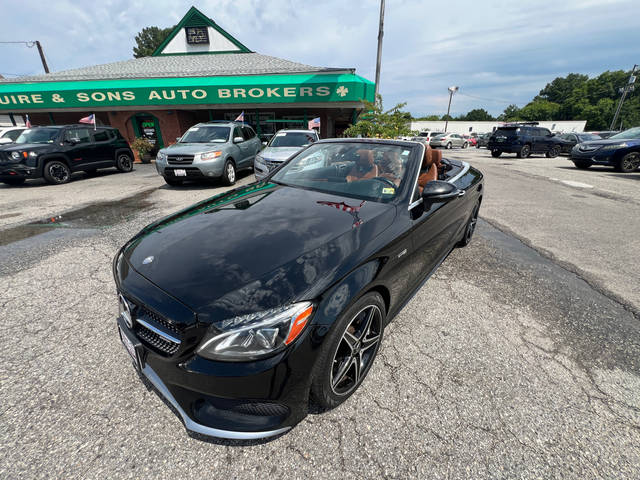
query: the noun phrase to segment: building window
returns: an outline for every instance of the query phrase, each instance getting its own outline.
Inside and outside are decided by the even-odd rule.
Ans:
[[[205,44],[209,44],[209,39],[207,27],[185,27],[186,33],[187,43],[192,45]]]

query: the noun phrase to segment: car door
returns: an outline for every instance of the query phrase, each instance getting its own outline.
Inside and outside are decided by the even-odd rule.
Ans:
[[[251,157],[250,148],[250,142],[246,141],[243,133],[241,127],[237,126],[234,129],[233,137],[233,141],[235,145],[238,149],[240,158],[236,159],[237,169],[241,169],[247,167]]]
[[[543,128],[537,128],[539,137],[539,141],[540,147],[539,152],[545,153],[551,150],[555,144],[555,140],[553,135],[549,129]]]
[[[72,128],[66,130],[63,137],[65,148],[65,152],[70,160],[70,169],[76,170],[85,168],[93,163],[95,156],[95,147],[91,140],[89,128],[78,127]]]
[[[91,132],[91,135],[94,146],[94,154],[93,163],[99,163],[101,164],[106,163],[113,164],[115,161],[115,153],[109,131],[105,129],[98,128],[97,130]]]
[[[245,139],[248,145],[248,151],[250,152],[249,163],[252,165],[256,154],[261,150],[262,145],[259,139],[254,131],[251,127],[247,126],[243,126],[242,129]]]

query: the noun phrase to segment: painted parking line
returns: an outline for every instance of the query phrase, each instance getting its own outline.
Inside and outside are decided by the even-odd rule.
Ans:
[[[568,186],[574,187],[577,188],[594,188],[593,185],[588,184],[580,182],[568,180],[562,180],[555,178],[551,178],[550,176],[550,180],[562,183]]]

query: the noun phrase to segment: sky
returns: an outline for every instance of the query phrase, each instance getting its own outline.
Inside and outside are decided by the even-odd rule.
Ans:
[[[552,79],[574,72],[593,76],[607,70],[630,70],[634,63],[640,64],[640,21],[637,0],[568,0],[556,1],[502,0],[432,2],[416,0],[386,0],[380,91],[386,108],[407,101],[406,109],[416,116],[447,113],[448,86],[460,86],[451,105],[451,115],[463,114],[474,108],[483,108],[497,116],[511,102],[523,107]],[[315,66],[355,68],[359,75],[374,81],[380,0],[324,0],[320,2],[285,0],[195,0],[184,2],[177,0],[102,0],[98,2],[59,0],[18,2],[10,0],[3,6],[3,28],[0,34],[0,42],[38,40],[42,43],[51,72],[123,60],[131,58],[135,35],[146,26],[174,26],[193,4],[253,51]],[[0,44],[0,73],[6,77],[43,73],[36,48],[28,48],[23,44]]]

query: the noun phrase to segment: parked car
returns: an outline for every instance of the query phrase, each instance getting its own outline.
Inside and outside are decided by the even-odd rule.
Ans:
[[[420,132],[418,136],[426,139],[426,144],[430,144],[431,140],[435,137],[444,133],[445,132],[431,131],[427,131],[425,132]]]
[[[463,135],[463,138],[467,141],[468,145],[468,146],[475,147],[477,144],[477,137],[476,137],[472,135]]]
[[[407,140],[413,141],[421,143],[425,145],[428,145],[429,143],[429,137],[425,137],[418,136],[414,137],[409,137]]]
[[[491,133],[486,133],[479,135],[477,138],[476,148],[487,147],[489,138],[493,134]]]
[[[318,133],[314,130],[284,129],[277,132],[271,139],[265,148],[255,156],[254,167],[254,171],[256,179],[262,179],[272,170],[280,166],[283,162],[303,148],[319,140]]]
[[[519,123],[502,126],[496,129],[490,137],[487,146],[493,157],[498,157],[503,153],[516,153],[518,158],[525,158],[534,153],[544,153],[549,159],[560,155],[562,141],[555,137],[551,131],[545,128],[537,127],[537,122],[530,123]]]
[[[237,122],[226,122],[214,121],[212,122],[200,123],[192,127],[174,144],[158,151],[156,158],[156,168],[167,184],[174,186],[180,185],[186,180],[209,179],[222,179],[225,184],[230,185],[235,184],[237,177],[237,171],[253,168],[255,155],[262,149],[262,143],[251,127]]]
[[[606,165],[615,167],[618,171],[629,173],[637,170],[640,165],[640,127],[635,127],[612,136],[606,139],[595,140],[580,143],[573,147],[571,154],[571,159],[577,168],[584,169],[588,168],[593,165]]]
[[[467,148],[469,142],[461,135],[453,133],[442,133],[432,138],[430,142],[430,147],[443,147],[449,149],[456,147]]]
[[[567,133],[556,136],[564,142],[561,145],[561,154],[570,154],[574,146],[579,143],[596,140],[603,139],[598,135],[590,133]]]
[[[345,401],[361,385],[375,359],[387,325],[455,247],[468,245],[472,237],[483,195],[483,175],[465,162],[449,161],[439,180],[421,183],[417,178],[433,158],[418,142],[369,139],[327,139],[312,144],[260,181],[208,199],[145,227],[116,253],[113,268],[120,308],[118,333],[135,367],[179,413],[187,429],[205,435],[237,439],[256,439],[282,434],[307,416],[310,394],[321,408],[333,408]]]
[[[605,139],[617,134],[621,132],[619,131],[620,130],[616,131],[609,130],[611,131],[603,131],[585,132],[597,135],[601,138]]]
[[[123,172],[132,172],[134,156],[127,142],[117,129],[109,127],[92,128],[85,125],[67,125],[61,126],[35,127],[23,130],[14,143],[0,147],[0,181],[12,185],[23,184],[27,179],[44,178],[49,184],[64,184],[70,180],[72,173],[79,171],[95,173],[97,169],[114,167]]]
[[[7,127],[3,128],[0,128],[0,145],[2,144],[13,143],[18,137],[25,129],[27,127]]]

